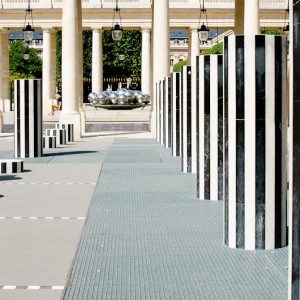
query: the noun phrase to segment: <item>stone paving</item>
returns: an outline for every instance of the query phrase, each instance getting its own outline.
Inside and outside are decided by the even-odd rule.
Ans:
[[[153,140],[147,139],[126,139],[115,139],[103,158],[102,168],[88,214],[88,218],[79,245],[69,277],[64,299],[76,300],[81,299],[189,299],[222,299],[253,300],[262,299],[278,300],[287,298],[287,248],[271,251],[246,251],[229,249],[222,244],[223,219],[223,202],[200,201],[195,196],[195,179],[193,175],[180,173],[180,158],[171,158],[169,150],[164,149]]]

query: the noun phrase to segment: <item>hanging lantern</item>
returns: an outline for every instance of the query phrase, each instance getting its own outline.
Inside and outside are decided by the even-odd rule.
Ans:
[[[204,7],[204,0],[203,0],[202,4],[202,8],[200,5],[200,15],[199,20],[198,35],[200,43],[204,44],[205,43],[207,42],[209,36],[209,32],[208,25],[206,9]],[[200,27],[201,21],[201,19],[205,19],[206,22],[206,26],[202,20],[202,24]]]
[[[23,35],[24,41],[28,43],[32,41],[34,36],[33,22],[32,9],[30,7],[30,0],[28,0],[28,7],[25,12],[26,12],[25,17],[24,27],[23,31]],[[31,24],[30,26],[29,21],[27,25],[26,26],[27,18],[30,17],[31,17]]]
[[[121,17],[120,10],[118,6],[118,0],[116,0],[116,8],[114,9],[113,22],[113,26],[111,32],[113,41],[120,41],[122,38],[123,33],[123,29],[121,23]],[[115,23],[116,14],[119,18],[119,23],[117,22]]]

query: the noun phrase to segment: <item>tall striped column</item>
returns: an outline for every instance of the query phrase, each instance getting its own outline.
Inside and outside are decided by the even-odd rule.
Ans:
[[[177,72],[178,73],[172,73],[171,76],[171,86],[172,118],[172,155],[175,156],[180,156],[180,148],[181,150],[180,144],[181,140],[180,139],[180,79],[181,73]]]
[[[300,108],[299,102],[300,94],[300,86],[299,82],[300,74],[300,42],[299,38],[300,22],[300,2],[297,0],[292,0],[290,7],[290,50],[289,54],[290,58],[290,71],[289,76],[290,84],[289,89],[291,98],[289,102],[290,106],[289,158],[289,181],[290,185],[289,192],[289,261],[288,288],[288,300],[300,300],[300,214],[300,134],[300,118],[299,120]]]
[[[171,79],[170,77],[166,77],[163,81],[164,87],[164,96],[163,94],[164,100],[164,117],[163,115],[165,127],[164,128],[164,144],[166,148],[170,148],[171,146],[171,140],[172,136],[171,134],[172,128],[171,123],[172,125],[171,114]]]
[[[43,152],[42,120],[42,79],[21,79],[19,80],[15,80],[14,84],[15,98],[14,96],[15,110],[15,157],[23,158],[30,157],[38,157],[42,156]]]
[[[250,36],[232,36],[224,39],[224,129],[225,151],[225,178],[224,213],[225,219],[224,242],[230,247],[250,250],[259,249],[272,249],[285,246],[287,242],[286,235],[286,151],[286,113],[285,108],[286,86],[286,38],[281,36],[266,36],[262,35]]]
[[[196,110],[198,123],[197,147],[198,158],[197,175],[197,194],[200,199],[211,200],[223,200],[223,57],[220,55],[202,55],[197,57],[197,80],[196,91],[198,98]]]
[[[191,66],[184,66],[182,70],[181,79],[182,83],[181,107],[182,108],[181,112],[182,132],[181,142],[182,164],[182,172],[186,173],[191,172],[191,148],[192,126],[192,112],[191,108],[192,104],[191,91]]]

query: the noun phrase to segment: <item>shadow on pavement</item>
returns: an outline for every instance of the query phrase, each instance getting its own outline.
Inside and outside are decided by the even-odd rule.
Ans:
[[[0,181],[16,180],[21,180],[22,178],[15,175],[1,175],[0,177]]]
[[[98,151],[69,151],[67,152],[63,152],[51,153],[43,154],[44,157],[55,156],[73,155],[81,154],[85,154],[98,153]]]

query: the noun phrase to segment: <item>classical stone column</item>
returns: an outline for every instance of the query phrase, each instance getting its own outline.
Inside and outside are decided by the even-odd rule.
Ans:
[[[240,35],[244,33],[244,1],[246,0],[235,0],[235,21],[234,34],[236,35]]]
[[[154,85],[153,90],[155,90],[155,83],[169,75],[170,70],[169,65],[170,51],[169,28],[169,1],[154,0],[153,5],[153,83]],[[155,104],[157,100],[153,99],[152,104],[151,132],[155,135],[156,121],[155,117],[156,115],[156,108]]]
[[[94,28],[92,31],[92,92],[99,93],[103,91],[103,58],[102,37],[102,29],[100,28]]]
[[[11,110],[10,109],[9,88],[9,52],[8,35],[9,31],[6,29],[1,29],[0,32],[0,77],[0,110],[2,112]]]
[[[151,36],[150,29],[146,28],[142,28],[142,69],[141,73],[142,85],[142,92],[144,93],[151,94],[151,45],[150,38]]]
[[[79,100],[78,106],[79,104],[79,110],[82,111],[83,103],[83,39],[82,34],[83,36],[82,27],[82,1],[77,1],[78,17],[78,54],[79,58],[78,67],[78,76],[79,96]]]
[[[43,116],[47,116],[52,109],[52,100],[54,97],[56,90],[56,35],[56,31],[50,28],[43,30]]]
[[[259,33],[259,0],[244,0],[244,34],[245,36],[256,35]]]
[[[60,121],[63,123],[74,123],[74,133],[75,139],[80,137],[81,127],[79,109],[80,96],[79,79],[80,77],[78,64],[80,60],[79,49],[79,45],[78,20],[80,16],[78,10],[78,3],[82,1],[78,0],[69,0],[64,2],[63,8],[62,31],[62,112],[60,116]]]
[[[199,41],[197,28],[193,28],[190,30],[191,34],[191,66],[192,86],[191,90],[192,94],[192,104],[191,110],[192,108],[191,140],[191,159],[191,163],[192,169],[191,167],[191,172],[195,174],[197,170],[197,152],[196,141],[197,137],[196,124],[196,103],[197,101],[196,96],[197,98],[196,91],[196,74],[197,70],[196,66],[197,64],[196,59],[199,54]]]

